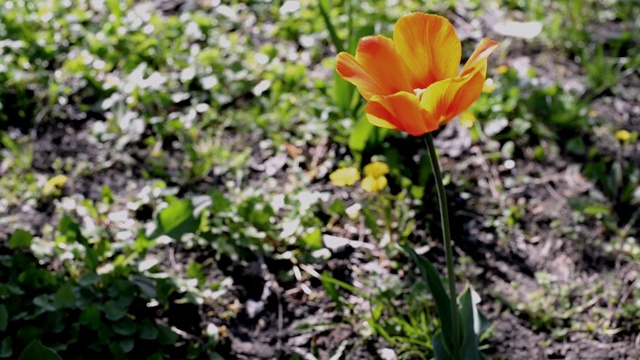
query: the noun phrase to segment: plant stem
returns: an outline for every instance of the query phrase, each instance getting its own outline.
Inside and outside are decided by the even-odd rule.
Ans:
[[[458,326],[458,318],[457,295],[454,268],[453,250],[450,232],[447,200],[441,173],[439,165],[438,158],[431,133],[427,133],[424,137],[428,152],[434,177],[435,177],[437,190],[439,207],[441,216],[441,224],[445,249],[449,290],[452,311],[451,315],[451,319],[453,334],[453,356],[457,358],[459,337]]]

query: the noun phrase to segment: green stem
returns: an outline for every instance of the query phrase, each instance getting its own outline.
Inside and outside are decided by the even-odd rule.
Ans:
[[[459,335],[458,328],[458,318],[457,295],[454,268],[453,250],[450,232],[447,200],[439,165],[438,158],[431,133],[426,133],[425,140],[430,160],[433,173],[436,181],[436,185],[441,218],[441,224],[445,249],[449,290],[451,305],[451,319],[453,334],[453,356],[457,359]]]

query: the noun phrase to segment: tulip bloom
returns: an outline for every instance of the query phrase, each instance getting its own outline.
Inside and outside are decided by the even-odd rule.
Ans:
[[[382,36],[368,36],[360,39],[355,56],[344,52],[337,55],[337,71],[346,80],[354,84],[367,102],[365,110],[369,122],[376,126],[403,131],[415,136],[419,136],[434,131],[471,106],[481,94],[485,80],[487,65],[487,59],[499,44],[486,38],[482,40],[460,72],[458,72],[461,56],[461,43],[449,21],[441,16],[419,13],[411,13],[400,18],[395,25],[392,39]]]

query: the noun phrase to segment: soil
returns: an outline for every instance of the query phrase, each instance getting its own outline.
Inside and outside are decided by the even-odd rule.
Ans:
[[[474,260],[463,272],[483,298],[482,308],[493,325],[486,343],[486,357],[494,359],[640,359],[640,338],[630,320],[619,319],[621,302],[631,301],[628,294],[640,269],[640,264],[623,260],[603,248],[609,241],[610,233],[601,221],[583,220],[571,209],[570,200],[598,189],[573,166],[580,159],[561,153],[541,163],[533,159],[531,149],[523,148],[512,169],[488,160],[483,154],[494,151],[499,144],[489,139],[472,146],[462,128],[451,125],[452,129],[438,133],[438,147],[465,149],[442,157],[443,171],[451,175],[457,185],[476,184],[464,198],[454,185],[448,188],[457,256]],[[226,359],[287,359],[296,356],[302,359],[328,359],[331,351],[345,345],[342,359],[381,359],[380,350],[390,345],[380,338],[363,339],[358,332],[358,325],[348,323],[326,295],[320,281],[305,273],[300,281],[280,280],[278,273],[291,269],[292,263],[260,258],[256,254],[239,262],[224,257],[203,269],[212,282],[231,276],[234,285],[217,303],[188,307],[166,317],[183,330],[194,334],[211,322],[227,330],[219,353]],[[91,140],[89,133],[93,120],[82,123],[44,124],[35,136],[33,169],[43,174],[54,175],[51,166],[55,159],[72,158],[75,164],[88,164],[78,176],[71,178],[63,193],[99,201],[102,185],[107,185],[123,199],[150,183],[136,170],[144,166],[139,159],[117,157],[110,150]],[[317,273],[328,270],[337,278],[353,283],[355,269],[380,261],[377,245],[363,233],[362,238],[375,247],[342,250],[324,264],[310,265]],[[534,293],[562,291],[575,291],[568,309],[581,308],[565,318],[541,324],[537,314],[514,310],[508,303],[535,301]],[[595,101],[594,107],[606,121],[640,132],[640,107],[637,97],[617,97],[603,95]],[[57,224],[53,203],[35,206],[11,207],[2,217],[11,215],[20,226],[40,236],[43,226]],[[177,247],[157,251],[162,260],[180,273],[193,258],[211,258],[216,255],[204,251]],[[443,270],[444,259],[436,230],[432,230],[433,237],[418,233],[415,243],[434,245],[427,256]],[[572,322],[588,323],[594,313],[595,329],[613,328],[616,332],[571,330],[565,335],[554,334],[553,330],[562,326],[570,328]],[[525,209],[510,228],[505,225],[503,214],[511,205]],[[624,94],[640,88],[638,77],[628,77],[616,92]],[[628,161],[640,161],[640,142],[621,155]],[[615,153],[609,138],[592,139],[603,153]],[[586,305],[580,289],[602,288]],[[435,209],[435,199],[428,200],[417,219],[426,219],[427,209]],[[0,229],[0,240],[5,242],[13,229]],[[416,229],[438,226],[420,220]],[[542,273],[549,281],[545,286],[537,279]],[[327,324],[321,327],[305,328],[308,323]],[[502,225],[490,224],[487,219],[500,219]],[[257,151],[255,163],[264,163]],[[225,318],[218,315],[230,312],[236,315]],[[313,186],[327,186],[326,179]],[[318,352],[310,352],[311,344]]]

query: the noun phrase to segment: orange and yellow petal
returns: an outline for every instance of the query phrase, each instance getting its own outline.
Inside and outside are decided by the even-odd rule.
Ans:
[[[470,57],[465,64],[459,76],[463,77],[470,74],[475,71],[481,72],[482,76],[486,77],[487,61],[488,57],[496,50],[499,45],[499,43],[489,39],[483,38]]]
[[[397,22],[394,29],[393,40],[397,51],[409,67],[413,88],[425,88],[434,82],[457,76],[461,58],[461,43],[453,27],[449,21],[441,16],[421,13],[414,13],[401,17]]]
[[[336,70],[346,80],[355,85],[363,97],[367,100],[376,95],[386,96],[401,91],[413,91],[407,72],[406,66],[395,49],[393,41],[383,36],[366,36],[359,41],[355,57],[345,52],[338,54]]]
[[[370,99],[365,108],[365,112],[369,121],[375,125],[380,123],[387,124],[394,128],[408,133],[414,136],[419,136],[438,129],[438,119],[434,117],[420,105],[420,100],[412,93],[404,92],[400,92],[389,96],[375,96]]]
[[[466,110],[477,100],[481,93],[484,85],[484,76],[481,71],[476,71],[466,76],[448,79],[437,82],[426,88],[421,97],[421,104],[425,111],[431,113],[433,117],[437,119],[438,125],[442,125],[448,122],[456,116]]]

